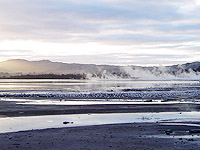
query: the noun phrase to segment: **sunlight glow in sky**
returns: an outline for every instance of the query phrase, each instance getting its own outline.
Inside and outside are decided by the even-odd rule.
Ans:
[[[157,0],[66,0],[14,0],[0,0],[0,61],[10,59],[45,60],[57,61],[69,63],[104,64],[125,65],[168,65],[196,61],[200,61],[200,0],[193,0],[189,1],[185,0],[165,0],[161,1]]]

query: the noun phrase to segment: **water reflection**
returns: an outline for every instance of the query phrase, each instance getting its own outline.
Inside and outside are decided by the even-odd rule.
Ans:
[[[114,114],[116,113],[110,114],[88,114],[70,115],[66,115],[44,116],[22,117],[16,117],[0,118],[0,133],[11,132],[22,131],[26,130],[39,129],[51,128],[68,127],[82,126],[91,125],[114,124],[125,123],[148,122],[153,122],[172,119],[183,119],[198,120],[199,122],[199,118],[200,112],[184,112],[180,114],[181,113],[175,112],[165,112],[163,113],[120,113]],[[63,124],[64,121],[71,122],[73,122],[73,124]]]
[[[122,89],[131,88],[139,88],[168,87],[172,87],[193,86],[200,86],[198,81],[145,81],[123,80],[74,80],[52,79],[41,80],[19,79],[16,80],[12,79],[1,79],[0,82],[0,91],[3,92],[12,92],[17,93],[24,92],[43,93],[47,92],[62,93],[66,93],[91,92],[106,92],[110,91],[117,92],[121,91]]]

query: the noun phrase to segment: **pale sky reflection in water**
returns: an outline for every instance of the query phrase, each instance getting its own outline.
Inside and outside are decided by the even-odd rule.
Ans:
[[[180,114],[179,112],[166,112],[162,113],[120,113],[114,114],[116,113],[110,114],[89,114],[67,115],[63,115],[45,116],[23,117],[18,117],[0,118],[0,133],[10,132],[23,131],[25,130],[40,129],[52,128],[69,127],[83,126],[90,125],[96,125],[109,124],[124,123],[145,122],[154,122],[163,120],[176,119],[184,119],[195,120],[199,120],[199,118],[200,112],[184,112]],[[65,125],[63,123],[64,121],[73,122],[73,124],[69,124]]]

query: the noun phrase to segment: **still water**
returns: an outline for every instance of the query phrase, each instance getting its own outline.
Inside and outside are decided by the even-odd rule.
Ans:
[[[0,93],[55,93],[81,93],[102,92],[120,92],[124,89],[130,89],[153,88],[157,88],[174,87],[178,88],[182,87],[190,89],[196,87],[196,88],[200,88],[200,82],[198,81],[145,81],[123,80],[73,80],[53,79],[41,80],[40,78],[39,80],[33,79],[35,80],[29,79],[1,79],[0,82]]]
[[[160,113],[127,113],[99,114],[88,114],[62,115],[46,116],[42,116],[20,117],[16,117],[0,118],[0,133],[13,132],[29,130],[40,129],[50,128],[71,127],[83,126],[94,125],[112,124],[127,123],[131,123],[152,122],[168,120],[173,121],[171,120],[187,121],[188,118],[191,121],[200,121],[199,118],[200,112],[185,112],[181,113],[175,112],[162,112]],[[66,121],[70,123],[68,124],[64,124],[62,123]],[[190,126],[194,126],[196,125],[191,123]]]

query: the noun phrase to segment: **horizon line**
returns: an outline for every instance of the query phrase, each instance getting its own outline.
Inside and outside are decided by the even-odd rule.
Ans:
[[[163,65],[164,64],[150,65],[145,65],[133,64],[125,65],[121,64],[123,65],[115,64],[102,64],[88,63],[89,64],[85,63],[75,63],[77,62],[72,63],[60,61],[54,61],[47,59],[30,60],[26,59],[22,59],[18,58],[20,59],[8,59],[1,61],[0,62],[0,63],[8,61],[12,61],[16,60],[20,61],[18,60],[24,61],[33,62],[48,61],[53,63],[57,63],[70,64],[86,65],[90,65],[103,66],[118,66],[123,67],[134,66],[138,67],[136,66],[141,67],[165,67],[177,65],[181,65],[189,63],[196,63],[200,62],[200,61],[194,61],[182,63]]]

